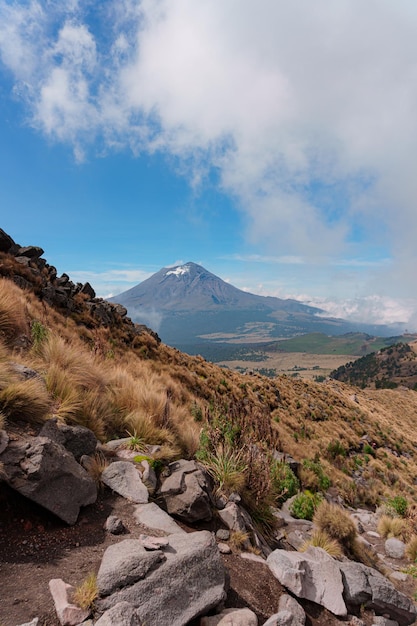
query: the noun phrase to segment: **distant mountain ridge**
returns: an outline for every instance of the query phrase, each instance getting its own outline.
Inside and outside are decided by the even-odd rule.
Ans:
[[[188,262],[177,266],[164,268],[134,287],[110,299],[113,303],[118,303],[127,308],[129,315],[135,322],[146,324],[158,333],[164,342],[185,351],[196,344],[238,342],[251,343],[292,337],[306,333],[319,332],[334,335],[358,331],[387,336],[395,334],[393,327],[351,323],[345,320],[325,317],[321,309],[304,304],[296,300],[262,296],[243,291],[226,282],[196,263]]]
[[[134,287],[111,299],[135,308],[151,306],[164,311],[197,311],[216,310],[221,307],[233,310],[239,309],[250,310],[274,310],[303,311],[313,313],[321,313],[321,309],[305,305],[295,300],[267,297],[253,294],[239,289],[228,283],[196,263],[190,262],[170,268],[163,268],[149,278]]]

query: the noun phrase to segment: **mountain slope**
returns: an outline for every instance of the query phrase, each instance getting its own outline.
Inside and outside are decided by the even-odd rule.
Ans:
[[[190,262],[171,268],[164,268],[138,285],[110,299],[126,307],[132,319],[149,326],[159,333],[164,342],[186,351],[196,344],[207,342],[237,342],[254,343],[273,339],[293,337],[301,334],[315,332],[336,335],[348,332],[361,331],[376,335],[394,335],[392,327],[351,323],[344,320],[324,317],[321,309],[309,306],[294,300],[260,296],[245,292],[229,284],[199,265]]]

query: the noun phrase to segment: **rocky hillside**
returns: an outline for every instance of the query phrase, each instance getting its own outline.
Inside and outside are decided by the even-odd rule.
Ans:
[[[249,609],[252,614],[233,618],[240,624],[279,624],[286,613],[317,626],[335,623],[350,613],[370,624],[373,615],[388,615],[402,625],[414,621],[412,564],[417,553],[416,518],[417,433],[414,429],[417,395],[409,389],[358,389],[333,379],[321,384],[282,377],[271,379],[228,371],[164,345],[152,331],[131,321],[123,308],[96,298],[91,285],[74,285],[66,275],[61,276],[42,258],[43,250],[32,246],[22,247],[0,231],[0,369],[0,523],[2,600],[0,624],[14,626],[38,617],[42,626],[76,623],[92,617],[97,626],[133,624],[189,625],[218,624],[222,601],[231,609]],[[65,583],[48,581],[62,578],[81,590],[74,598]],[[308,580],[292,576],[294,570],[313,573]],[[387,536],[398,542],[394,558],[392,544],[385,545]],[[74,608],[85,610],[69,621]],[[307,556],[297,551],[311,545]],[[299,599],[294,605],[286,589]],[[392,573],[392,583],[381,572]],[[85,577],[92,568],[90,584]],[[378,526],[383,513],[385,526]],[[194,533],[185,540],[184,531]]]
[[[415,390],[417,389],[417,342],[407,343],[400,342],[392,346],[386,347],[345,365],[332,372],[331,378],[364,388],[368,387],[378,389],[385,388],[393,389],[402,386]]]

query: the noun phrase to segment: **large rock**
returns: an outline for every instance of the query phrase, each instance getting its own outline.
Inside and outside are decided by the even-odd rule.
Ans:
[[[4,463],[5,479],[10,486],[21,494],[44,507],[69,524],[75,524],[81,507],[95,502],[97,497],[97,488],[95,483],[85,470],[76,462],[74,458],[63,446],[44,437],[28,437],[18,441],[11,441],[6,449],[0,456],[0,461]]]
[[[209,478],[202,470],[195,461],[178,460],[169,465],[171,475],[164,480],[159,493],[168,513],[177,517],[181,520],[187,523],[191,523],[202,520],[210,521],[212,517],[211,486]]]
[[[395,589],[394,585],[385,577],[375,570],[362,564],[354,562],[340,563],[344,587],[344,594],[345,600],[348,606],[354,608],[363,605],[381,615],[389,615],[390,618],[397,621],[400,625],[408,626],[414,622],[417,616],[417,608],[411,599]]]
[[[303,553],[293,552],[282,550],[275,550],[267,557],[267,564],[276,578],[297,597],[310,600],[326,608],[337,616],[347,616],[347,611],[343,596],[343,583],[338,563],[321,548],[310,547]]]
[[[224,567],[213,535],[207,531],[203,531],[188,534],[184,533],[169,536],[169,544],[164,552],[166,560],[147,573],[145,578],[97,602],[98,611],[105,611],[122,601],[127,602],[136,607],[141,623],[163,626],[183,626],[196,617],[206,613],[218,605],[225,597],[224,587],[225,583]]]
[[[386,556],[396,559],[403,559],[405,554],[405,549],[406,547],[404,542],[397,538],[393,537],[389,538],[385,541],[385,552]]]
[[[136,522],[150,529],[164,532],[168,534],[186,533],[171,517],[156,504],[152,502],[136,506],[134,510],[134,515]]]
[[[95,626],[141,626],[141,622],[138,616],[137,611],[132,605],[126,602],[121,602],[116,605],[104,613],[101,617],[95,624]]]
[[[145,549],[139,540],[131,539],[127,539],[108,547],[104,554],[97,577],[97,583],[100,595],[103,596],[109,595],[118,589],[128,586],[145,577],[147,573],[166,557],[163,554],[160,550],[156,550],[149,552]]]
[[[105,468],[101,475],[102,482],[118,494],[135,503],[147,503],[149,495],[146,487],[142,482],[139,472],[133,464],[127,461],[115,461]]]
[[[45,422],[38,436],[46,437],[64,446],[74,457],[78,462],[83,455],[91,455],[95,452],[98,442],[93,432],[88,428],[78,425],[73,426],[58,422],[57,418],[53,418]]]

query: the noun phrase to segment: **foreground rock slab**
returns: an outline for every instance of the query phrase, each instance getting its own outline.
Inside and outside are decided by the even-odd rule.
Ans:
[[[361,605],[374,610],[378,615],[389,615],[390,618],[396,621],[403,626],[408,626],[414,622],[417,616],[417,608],[411,599],[395,589],[394,585],[385,577],[377,571],[360,563],[352,562],[340,564],[344,587],[344,595],[346,603],[349,607],[355,608]]]
[[[169,545],[164,549],[165,561],[160,563],[142,579],[97,602],[98,612],[107,611],[120,602],[127,602],[137,609],[141,623],[163,626],[183,626],[196,617],[204,614],[218,605],[225,597],[225,573],[223,564],[213,535],[208,530],[189,534],[181,533],[169,536]]]
[[[161,551],[157,550],[149,552],[145,549],[140,541],[135,539],[127,539],[116,544],[109,546],[105,552],[99,570],[97,577],[97,583],[100,595],[104,596],[110,594],[120,588],[128,586],[145,577],[147,573],[161,561],[166,558]]]
[[[295,596],[312,601],[326,608],[336,616],[347,616],[347,611],[343,596],[343,584],[339,564],[321,548],[310,547],[303,553],[280,550],[273,551],[267,558],[267,563],[271,571],[281,584],[291,591]]]
[[[47,509],[70,525],[76,522],[81,507],[94,503],[97,498],[97,488],[94,481],[63,446],[45,437],[27,437],[22,440],[10,442],[5,451],[0,455],[0,459],[3,463],[6,476],[5,480],[14,489],[26,497]]]
[[[258,620],[256,614],[248,608],[239,609],[229,608],[214,616],[205,617],[200,620],[200,626],[258,626]]]

